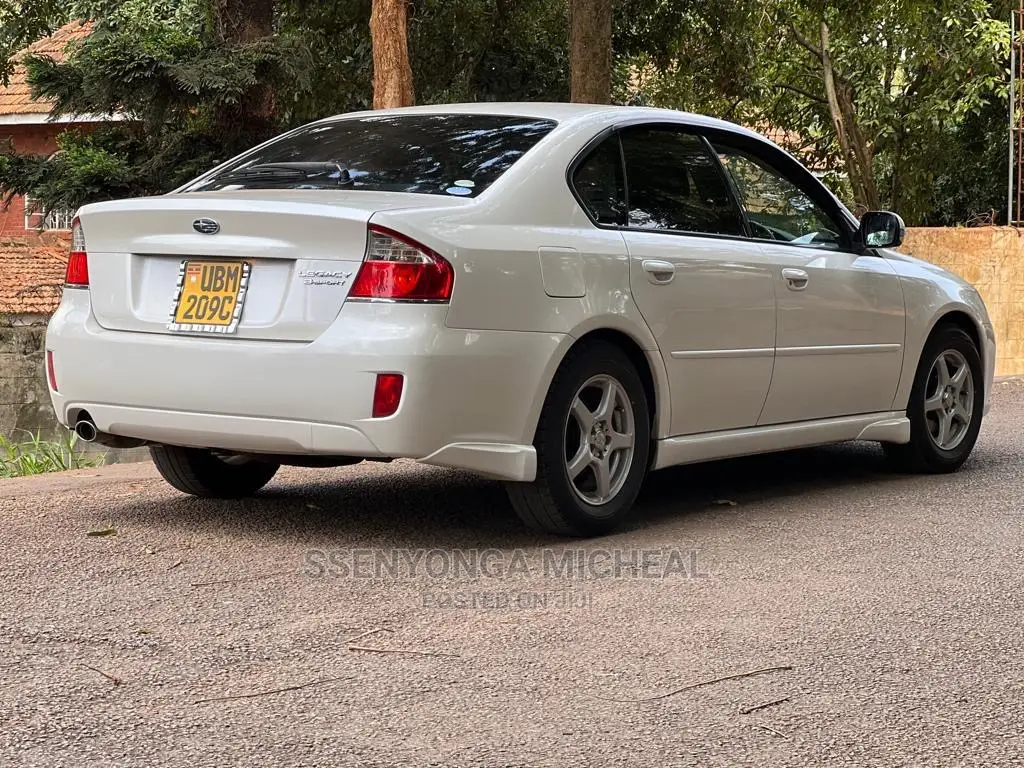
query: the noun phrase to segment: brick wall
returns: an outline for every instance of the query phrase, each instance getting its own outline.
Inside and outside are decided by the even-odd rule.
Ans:
[[[1006,227],[985,227],[965,229],[935,228],[912,228],[901,251],[935,264],[959,275],[976,287],[986,303],[996,334],[997,349],[996,376],[1024,375],[1024,238],[1024,231]]]

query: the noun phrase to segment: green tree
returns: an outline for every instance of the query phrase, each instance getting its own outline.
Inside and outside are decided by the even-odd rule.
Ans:
[[[1004,204],[1006,87],[1009,0],[611,0],[611,101],[691,109],[757,127],[782,129],[855,208],[889,207],[901,211],[910,223],[963,221]],[[72,17],[98,19],[95,33],[61,65],[36,57],[27,59],[30,81],[39,94],[56,100],[55,113],[121,113],[133,119],[82,136],[71,132],[61,137],[62,152],[50,159],[0,154],[0,195],[27,191],[47,205],[76,206],[96,199],[166,191],[241,150],[284,129],[326,115],[368,108],[373,104],[372,0],[86,0],[67,5],[51,0],[34,3],[0,0],[0,44],[9,52]],[[411,0],[407,6],[407,37],[414,92],[421,103],[503,100],[569,100],[571,75],[569,0]],[[600,22],[597,76],[573,89],[592,88],[586,99],[608,101],[606,13],[584,21]],[[574,8],[593,7],[582,0],[572,0]]]
[[[958,144],[969,124],[977,132],[980,115],[1005,109],[1009,39],[1007,3],[984,0],[766,0],[755,5],[737,0],[693,17],[694,42],[679,42],[657,57],[644,53],[646,81],[638,98],[652,103],[706,112],[762,128],[770,127],[788,132],[805,158],[824,170],[857,210],[886,207],[902,211],[909,222],[925,222],[936,216],[938,180],[956,175],[954,163],[965,160]],[[1000,180],[994,165],[990,170],[988,185],[1005,184],[1005,162]],[[1005,125],[987,138],[1005,149]],[[951,204],[955,197],[946,193],[942,205]],[[713,39],[720,50],[706,44]]]
[[[9,153],[0,157],[0,189],[7,194],[30,192],[49,207],[75,207],[89,200],[166,190],[274,132],[278,125],[274,85],[286,82],[305,84],[303,49],[288,38],[273,39],[272,1],[215,0],[211,3],[129,0],[74,7],[99,19],[94,32],[61,63],[45,57],[29,56],[24,59],[34,93],[55,101],[54,115],[121,113],[128,121],[103,127],[91,135],[69,132],[59,137],[61,152],[53,157],[22,157]]]
[[[69,8],[67,3],[60,0],[0,0],[0,84],[6,85],[15,64],[12,58],[15,54],[33,42],[49,35],[59,27],[72,19],[73,9]]]
[[[672,2],[664,0],[619,0],[616,15],[614,46],[616,55],[615,98],[619,102],[686,109],[739,120],[752,104],[757,91],[755,66],[757,62],[758,20],[763,12],[761,0],[691,0]]]
[[[223,160],[287,128],[323,116],[370,107],[373,98],[369,0],[258,0],[101,0],[72,7],[76,15],[97,19],[96,30],[61,63],[39,57],[28,57],[29,80],[38,95],[55,100],[54,114],[121,114],[131,118],[85,135],[69,131],[60,138],[61,152],[52,158],[0,154],[0,194],[30,193],[48,207],[75,207],[95,200],[168,191]],[[544,0],[417,0],[408,21],[415,90],[427,101],[564,98],[566,94],[565,14]]]
[[[777,94],[771,105],[771,117],[783,126],[816,138],[818,154],[838,158],[837,166],[845,170],[856,207],[863,209],[878,208],[882,203],[901,210],[912,220],[921,219],[933,205],[932,191],[937,174],[942,172],[949,142],[969,115],[977,115],[986,104],[1005,98],[1005,65],[1009,50],[1008,21],[993,18],[988,0],[905,0],[850,3],[848,7],[805,0],[798,3],[784,3],[775,11],[774,26],[787,32],[768,43],[771,65],[763,70],[764,86]],[[795,43],[803,55],[785,57]]]

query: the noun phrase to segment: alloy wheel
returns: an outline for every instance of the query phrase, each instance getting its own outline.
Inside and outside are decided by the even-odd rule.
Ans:
[[[603,374],[589,378],[578,390],[572,401],[564,432],[565,466],[571,487],[576,495],[588,504],[595,506],[603,505],[615,498],[627,480],[634,456],[635,434],[635,418],[632,404],[626,390],[619,381],[610,375]]]
[[[948,349],[938,355],[930,371],[926,385],[924,402],[925,418],[930,438],[937,447],[946,451],[954,450],[967,435],[972,421],[974,405],[974,385],[972,372],[964,356],[956,349]]]

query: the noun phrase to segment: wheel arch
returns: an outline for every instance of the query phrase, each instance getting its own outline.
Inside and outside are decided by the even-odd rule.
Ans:
[[[991,386],[991,366],[993,353],[991,328],[970,311],[954,304],[936,313],[926,332],[922,334],[921,349],[914,360],[908,360],[905,371],[913,364],[911,392],[904,405],[910,425],[908,442],[904,444],[882,444],[889,462],[900,471],[915,473],[943,473],[955,471],[969,455],[975,443],[983,414],[974,410],[956,443],[947,448],[943,447],[930,432],[926,406],[929,389],[924,382],[930,381],[935,349],[944,355],[950,338],[958,337],[957,330],[968,337],[975,346],[982,366],[982,376],[973,394],[975,404],[979,395],[983,403],[987,403]],[[937,397],[942,383],[937,381],[933,397]],[[930,348],[932,352],[926,358],[924,352]],[[964,346],[962,336],[957,346]]]
[[[990,393],[991,373],[994,367],[994,351],[991,347],[989,334],[980,320],[970,307],[962,304],[949,304],[934,312],[927,330],[921,329],[911,336],[908,324],[908,347],[907,352],[913,356],[905,359],[899,386],[893,405],[893,410],[902,410],[906,408],[912,386],[918,370],[925,347],[939,328],[951,326],[963,330],[974,342],[982,359],[983,379],[980,383],[987,403]]]
[[[991,400],[991,390],[995,368],[995,353],[993,333],[991,327],[986,328],[977,316],[961,308],[953,308],[939,315],[928,334],[929,340],[936,329],[944,325],[952,325],[964,331],[973,341],[981,359],[982,377],[979,383],[982,391],[985,412],[987,413]]]
[[[980,355],[984,356],[985,348],[983,342],[983,330],[980,324],[967,312],[962,309],[950,309],[936,318],[926,337],[926,344],[940,326],[949,325],[962,329],[971,337]]]
[[[594,341],[604,341],[621,349],[634,365],[644,385],[650,411],[652,440],[665,435],[671,418],[668,379],[662,358],[652,338],[646,344],[642,339],[647,335],[628,330],[617,324],[598,325],[578,330],[566,337],[567,341],[553,358],[542,382],[530,414],[529,433],[531,441],[535,437],[541,411],[555,377],[570,353],[582,344]]]

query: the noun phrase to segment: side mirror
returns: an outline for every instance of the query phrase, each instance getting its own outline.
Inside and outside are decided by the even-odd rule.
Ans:
[[[894,213],[885,211],[873,211],[865,214],[861,219],[859,232],[861,244],[869,248],[895,248],[902,244],[906,236],[906,228],[904,222],[900,216]]]

